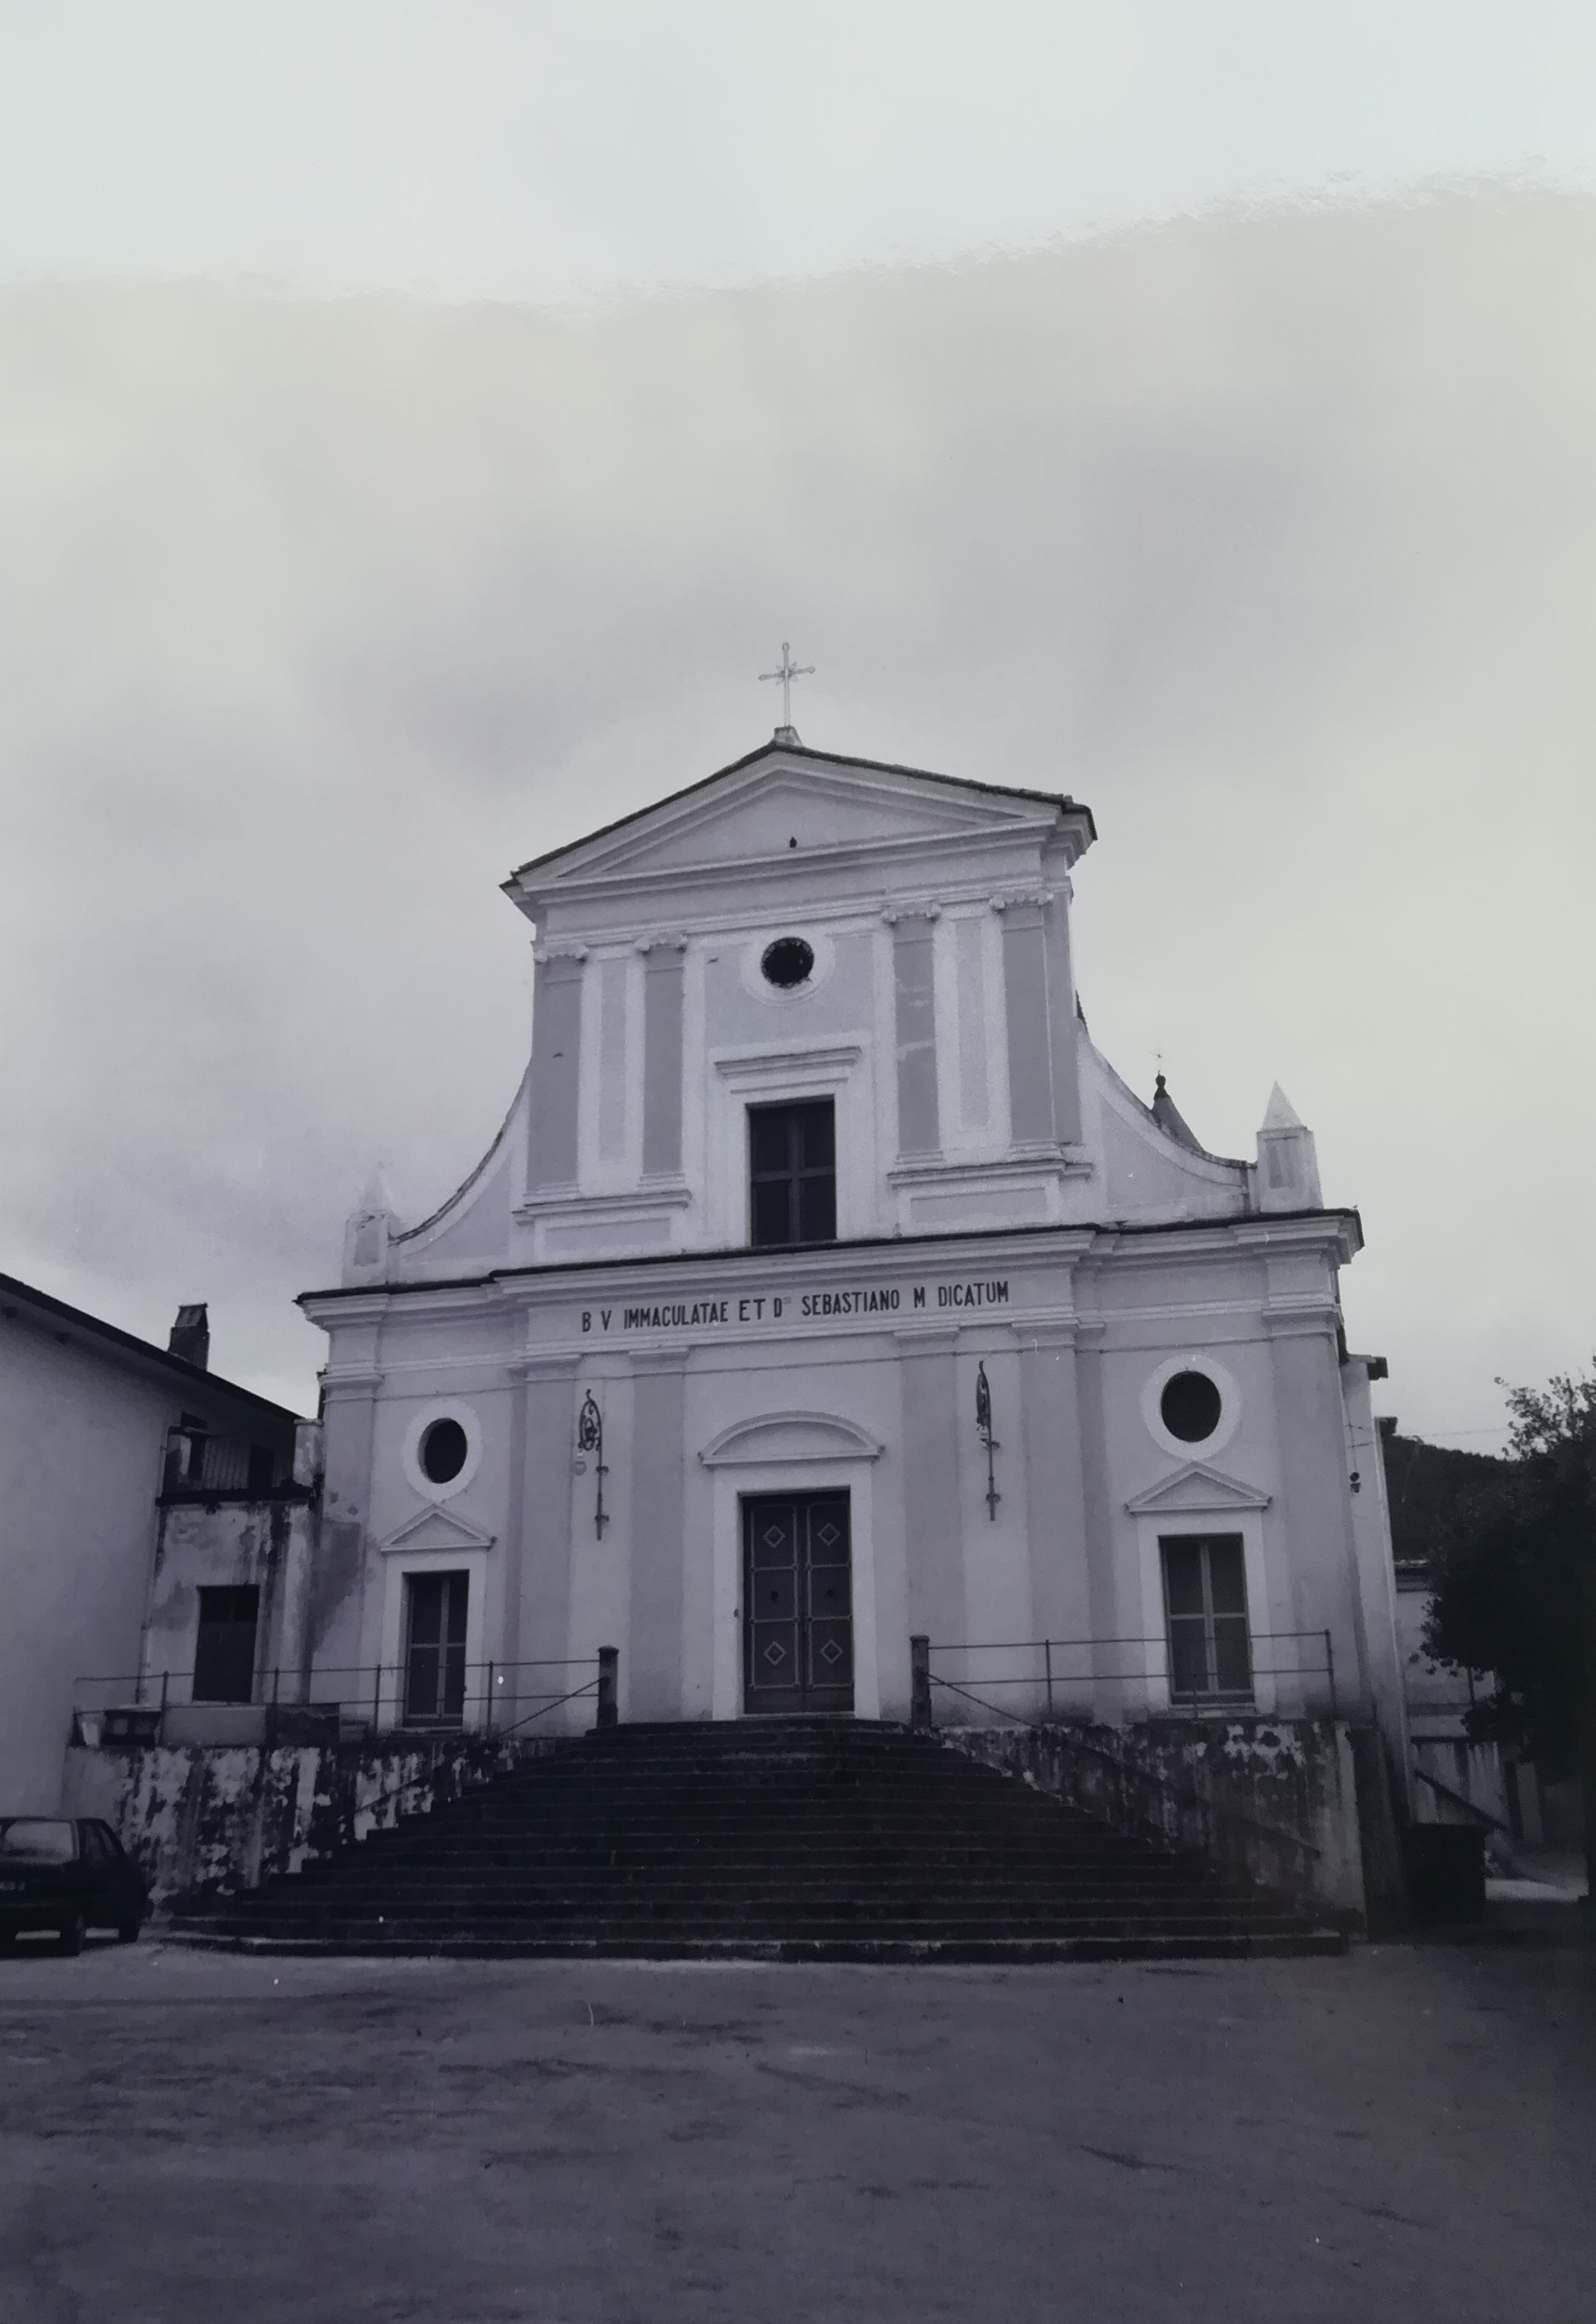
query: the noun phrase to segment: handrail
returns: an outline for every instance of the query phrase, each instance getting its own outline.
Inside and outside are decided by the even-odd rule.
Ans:
[[[1511,1827],[1424,1769],[1416,1766],[1413,1770],[1414,1776],[1434,1792],[1453,1803],[1480,1822],[1506,1834],[1510,1840],[1516,1839]]]
[[[1316,1845],[1285,1828],[1270,1824],[1231,1803],[1206,1798],[1194,1787],[1182,1788],[1079,1734],[1068,1726],[1028,1718],[1003,1706],[990,1703],[932,1673],[929,1682],[1036,1732],[1045,1732],[1066,1748],[1095,1758],[1179,1807],[1190,1808],[1240,1824],[1271,1840],[1282,1841],[1311,1858],[1318,1858],[1323,1852]]]
[[[596,1695],[600,1691],[600,1680],[596,1677],[581,1687],[572,1690],[566,1694],[553,1699],[510,1726],[494,1730],[497,1734],[507,1737],[515,1733],[522,1727],[566,1703],[591,1695]]]
[[[458,1689],[458,1707],[447,1712],[407,1716],[411,1660],[384,1665],[318,1665],[305,1678],[298,1669],[270,1668],[254,1674],[247,1699],[195,1698],[196,1668],[106,1674],[79,1674],[73,1683],[73,1711],[86,1717],[137,1709],[164,1719],[167,1712],[257,1711],[268,1717],[309,1712],[361,1720],[374,1732],[511,1734],[581,1696],[599,1695],[601,1724],[613,1720],[613,1657],[609,1648],[594,1655],[446,1663],[436,1655],[432,1692],[438,1701]],[[594,1672],[583,1684],[550,1691],[522,1685],[526,1674]],[[606,1694],[606,1656],[612,1679]]]
[[[1256,1702],[1256,1681],[1325,1682],[1332,1718],[1338,1715],[1333,1633],[1325,1628],[1271,1631],[1248,1630],[1246,1687],[1176,1686],[1170,1637],[1156,1635],[994,1640],[924,1642],[925,1655],[966,1657],[961,1675],[983,1687],[1033,1689],[1044,1694],[1051,1715],[1056,1688],[1160,1686],[1167,1692],[1170,1708],[1209,1708],[1220,1715]],[[1031,1666],[1015,1674],[967,1670],[967,1657],[1029,1656]],[[1105,1651],[1118,1648],[1134,1651],[1131,1668],[1102,1667]],[[1258,1650],[1273,1646],[1295,1650],[1260,1661]],[[1061,1671],[1057,1658],[1074,1655],[1084,1658],[1077,1667]],[[1305,1657],[1301,1648],[1311,1640],[1321,1649],[1318,1658]]]
[[[435,1782],[438,1771],[435,1765],[423,1773],[390,1786],[358,1803],[355,1812],[359,1815],[372,1812]],[[484,1736],[483,1739],[503,1740],[516,1733],[520,1728],[563,1703],[598,1693],[599,1682],[596,1678],[584,1686],[555,1699],[511,1727],[496,1729],[491,1738]],[[458,1734],[462,1729],[412,1730],[419,1735],[422,1732]]]
[[[929,1641],[930,1653],[1021,1651],[1038,1649],[1047,1646],[1067,1648],[1091,1648],[1118,1645],[1168,1646],[1165,1635],[1139,1635],[1123,1634],[1070,1638],[1028,1639],[1017,1641]],[[1249,1631],[1251,1640],[1324,1639],[1326,1634],[1323,1626],[1313,1628],[1266,1632],[1256,1630]]]

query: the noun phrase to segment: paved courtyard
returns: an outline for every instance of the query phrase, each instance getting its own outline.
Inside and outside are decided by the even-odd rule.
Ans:
[[[1340,1960],[998,1971],[281,1961],[189,1954],[147,1941],[135,1950],[0,1961],[0,2310],[11,2324],[281,2324],[530,2319],[536,2324],[890,2324],[897,2319],[1037,2324],[1295,2324],[1295,2319],[1588,2324],[1596,2284],[1596,1978],[1590,1951],[1485,1946],[1365,1949]]]

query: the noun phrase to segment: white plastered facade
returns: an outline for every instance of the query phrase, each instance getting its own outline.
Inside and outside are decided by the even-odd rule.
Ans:
[[[506,890],[534,924],[537,965],[531,1061],[502,1132],[478,1169],[433,1217],[408,1231],[374,1204],[349,1224],[343,1284],[303,1302],[328,1333],[327,1559],[316,1654],[333,1667],[403,1665],[406,1580],[446,1567],[469,1574],[468,1708],[556,1695],[607,1644],[619,1649],[622,1716],[726,1720],[748,1711],[743,1506],[753,1497],[848,1494],[853,1713],[907,1716],[913,1634],[932,1639],[938,1678],[1008,1708],[1127,1720],[1170,1709],[1161,1542],[1187,1536],[1241,1542],[1258,1713],[1377,1715],[1392,1693],[1389,1637],[1346,1458],[1348,1398],[1367,1386],[1341,1334],[1338,1274],[1361,1243],[1356,1213],[1322,1204],[1309,1133],[1271,1106],[1269,1167],[1209,1155],[1161,1125],[1093,1048],[1076,1005],[1068,929],[1072,872],[1095,835],[1075,801],[835,758],[782,742],[515,874]],[[835,1108],[836,1240],[807,1248],[751,1249],[748,1107],[820,1099]],[[1171,1435],[1160,1400],[1172,1376],[1195,1370],[1213,1383],[1220,1417],[1201,1442]],[[470,1468],[440,1497],[416,1467],[426,1427],[443,1416],[465,1428]],[[789,936],[809,946],[809,975],[783,990],[761,972],[769,945]],[[604,1475],[577,1439],[587,1399],[602,1421]],[[992,1455],[975,1423],[980,1379],[992,1400]],[[584,1698],[547,1720],[586,1720]]]

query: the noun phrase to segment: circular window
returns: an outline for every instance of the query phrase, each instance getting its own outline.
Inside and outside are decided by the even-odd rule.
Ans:
[[[423,1433],[419,1448],[420,1465],[425,1477],[433,1484],[446,1484],[455,1480],[464,1467],[469,1452],[466,1431],[457,1419],[446,1417],[436,1420]]]
[[[1186,1443],[1203,1443],[1218,1430],[1223,1403],[1218,1385],[1205,1373],[1185,1369],[1171,1375],[1163,1388],[1158,1406],[1160,1418],[1170,1435]]]
[[[790,990],[807,982],[814,970],[815,957],[811,946],[803,938],[789,936],[774,941],[763,953],[761,962],[761,973],[768,982],[780,989]]]

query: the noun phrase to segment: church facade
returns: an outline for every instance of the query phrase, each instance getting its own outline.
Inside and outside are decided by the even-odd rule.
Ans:
[[[377,1725],[440,1722],[554,1732],[591,1723],[586,1688],[601,1648],[613,1648],[623,1720],[731,1720],[781,1712],[904,1720],[929,1684],[941,1718],[1340,1717],[1380,1725],[1405,1766],[1389,1545],[1364,1360],[1346,1349],[1338,1279],[1361,1245],[1357,1213],[1323,1201],[1312,1139],[1277,1089],[1248,1160],[1204,1152],[1162,1088],[1145,1105],[1094,1048],[1075,997],[1070,884],[1096,833],[1077,801],[810,751],[786,727],[750,758],[515,872],[505,890],[533,926],[536,965],[530,1063],[506,1122],[477,1169],[430,1219],[401,1228],[375,1185],[347,1226],[342,1281],[300,1303],[327,1334],[324,1501],[303,1679],[312,1700],[366,1694]]]

